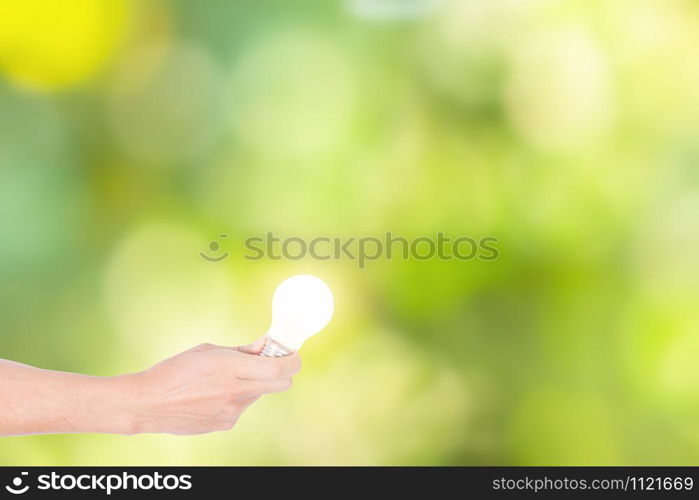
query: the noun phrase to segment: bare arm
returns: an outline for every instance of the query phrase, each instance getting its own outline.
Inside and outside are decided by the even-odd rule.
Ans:
[[[0,435],[10,435],[64,432],[105,432],[130,433],[133,423],[130,411],[134,401],[129,401],[129,377],[102,378],[40,369],[6,360],[0,360]]]
[[[98,377],[46,370],[6,360],[0,360],[0,435],[85,432],[131,434],[146,432],[161,432],[177,434],[192,434],[230,429],[244,410],[262,394],[287,390],[291,384],[291,377],[300,369],[300,361],[297,354],[283,358],[267,358],[256,356],[262,346],[258,343],[248,347],[232,348],[203,344],[164,361],[143,372],[113,377]]]

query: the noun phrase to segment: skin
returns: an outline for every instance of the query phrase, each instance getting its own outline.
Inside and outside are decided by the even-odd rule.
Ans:
[[[291,378],[300,370],[300,359],[297,353],[283,358],[270,358],[258,356],[264,344],[264,338],[249,346],[231,347],[202,344],[165,360],[142,372],[111,377],[97,377],[42,369],[6,360],[0,360],[0,436],[82,432],[123,434],[162,433],[186,435],[228,430],[235,425],[242,412],[262,395],[288,390],[291,386]]]

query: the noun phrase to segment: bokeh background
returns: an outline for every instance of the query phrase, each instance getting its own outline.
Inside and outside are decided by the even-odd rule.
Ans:
[[[1,438],[1,464],[698,464],[699,448],[699,4],[689,0],[554,1],[550,0],[324,0],[312,1],[0,0],[0,357],[49,368],[101,375],[137,371],[200,342],[250,343],[269,327],[271,293],[289,275],[307,271],[323,277],[336,292],[336,315],[330,327],[303,347],[304,368],[291,392],[262,399],[245,413],[234,431],[193,437],[77,435]],[[241,257],[243,237],[272,231],[281,236],[372,236],[388,231],[408,237],[437,234],[499,237],[499,261],[375,261],[360,271],[354,261],[247,261]],[[230,234],[220,248],[232,255],[215,265],[198,256],[219,233]]]

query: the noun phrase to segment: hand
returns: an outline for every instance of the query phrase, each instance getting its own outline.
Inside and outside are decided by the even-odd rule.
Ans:
[[[195,434],[232,429],[242,412],[263,394],[285,391],[291,387],[291,377],[300,370],[300,358],[297,353],[283,358],[270,358],[257,356],[265,343],[263,338],[254,344],[232,348],[202,344],[163,361],[143,372],[132,375],[129,384],[140,402],[136,406],[131,433],[152,432],[179,434]]]
[[[0,435],[88,432],[128,434],[147,433],[193,434],[229,429],[234,426],[241,413],[262,394],[287,390],[291,385],[291,378],[300,368],[300,359],[297,353],[283,358],[266,358],[258,355],[264,344],[264,338],[252,345],[232,348],[203,344],[168,359],[143,372],[113,377],[97,377],[42,369],[8,360],[0,360]]]

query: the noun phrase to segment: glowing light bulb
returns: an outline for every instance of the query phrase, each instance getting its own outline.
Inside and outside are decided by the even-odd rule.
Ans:
[[[279,357],[288,355],[299,349],[306,340],[323,329],[329,322],[333,315],[334,305],[333,295],[327,284],[317,277],[310,275],[298,275],[289,278],[282,282],[274,292],[272,304],[272,322],[267,335],[268,339],[260,355],[271,357]]]

